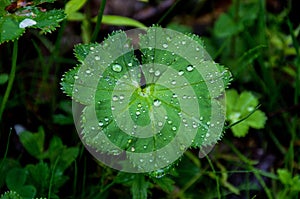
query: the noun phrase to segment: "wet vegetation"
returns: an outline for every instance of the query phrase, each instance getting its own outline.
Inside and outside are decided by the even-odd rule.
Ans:
[[[299,164],[300,136],[299,104],[300,96],[299,18],[297,14],[299,7],[299,1],[259,0],[205,0],[173,0],[125,1],[119,0],[99,1],[73,0],[69,1],[57,0],[49,0],[15,1],[3,0],[0,6],[0,165],[0,198],[173,198],[264,198],[273,199],[298,198],[300,190],[300,168]],[[151,173],[135,174],[117,171],[96,160],[86,149],[80,139],[74,124],[72,110],[72,101],[65,93],[71,95],[72,87],[68,88],[61,79],[67,71],[72,71],[82,60],[86,49],[96,48],[95,42],[101,43],[114,31],[146,27],[150,27],[154,24],[186,34],[193,33],[199,36],[212,59],[231,72],[232,76],[231,86],[226,91],[226,121],[222,138],[213,149],[193,147],[185,152],[179,161]],[[140,73],[138,81],[142,90],[152,87],[145,83],[141,76],[147,79],[147,73]],[[151,103],[155,108],[164,105],[165,98],[153,98]],[[125,71],[120,62],[111,65],[111,71],[121,73]],[[128,109],[135,115],[139,115],[138,102]],[[186,64],[184,73],[194,70],[194,66]],[[121,96],[110,95],[113,101],[119,101]],[[165,56],[166,63],[172,55]],[[68,79],[67,83],[74,81],[74,75],[72,79]],[[131,150],[131,141],[126,147]],[[78,50],[73,54],[76,44]],[[133,60],[137,62],[144,57]],[[153,75],[158,74],[154,68]],[[178,70],[178,76],[183,72]]]

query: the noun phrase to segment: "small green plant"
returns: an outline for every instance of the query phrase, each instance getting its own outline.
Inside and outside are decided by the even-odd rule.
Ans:
[[[286,169],[278,169],[277,172],[278,176],[280,181],[284,187],[278,194],[277,192],[278,199],[291,198],[297,198],[298,195],[299,197],[300,189],[300,175],[296,174],[295,176],[292,176],[292,173]]]
[[[59,188],[65,184],[68,178],[64,173],[65,171],[77,157],[79,152],[78,148],[74,147],[70,147],[68,148],[62,144],[62,140],[55,136],[51,139],[47,150],[45,150],[45,135],[43,129],[39,127],[39,131],[35,133],[25,131],[20,134],[20,140],[23,146],[29,154],[36,158],[39,162],[36,164],[27,164],[25,168],[9,159],[2,159],[0,162],[0,182],[5,182],[5,184],[9,190],[18,193],[16,194],[25,199],[29,199],[37,197],[59,198],[56,194],[59,190]],[[0,187],[4,184],[0,184]]]
[[[90,150],[99,160],[112,167],[123,171],[143,173],[150,172],[153,176],[162,177],[182,155],[184,151],[191,147],[197,148],[216,144],[221,137],[225,118],[225,108],[223,94],[231,79],[231,75],[228,70],[212,61],[204,50],[202,41],[196,35],[187,35],[158,27],[151,27],[145,31],[140,29],[138,37],[129,38],[123,31],[113,33],[101,44],[78,45],[75,49],[75,55],[81,64],[64,75],[62,82],[63,90],[76,101],[86,106],[81,114],[74,117],[82,119],[78,128],[84,142]],[[138,45],[141,55],[140,60],[135,53],[134,45]],[[139,44],[131,43],[139,38]],[[97,153],[104,154],[102,159]],[[127,32],[128,36],[136,32]],[[73,108],[77,106],[73,103]]]
[[[237,91],[233,89],[226,91],[226,110],[227,120],[229,121],[229,125],[235,137],[244,137],[248,132],[250,127],[257,129],[263,128],[267,119],[265,114],[261,110],[257,110],[257,106],[259,105],[258,99],[249,91],[244,91],[239,95]]]

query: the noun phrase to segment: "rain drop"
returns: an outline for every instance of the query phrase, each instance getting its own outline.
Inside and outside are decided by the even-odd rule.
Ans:
[[[168,48],[168,44],[163,44],[163,48]]]
[[[118,64],[114,64],[113,66],[112,64],[112,70],[116,72],[121,72],[122,70],[122,66]]]
[[[187,71],[191,72],[194,68],[192,65],[188,65],[186,69]]]
[[[150,68],[149,71],[149,73],[154,73],[154,69],[152,68]]]
[[[134,152],[135,150],[135,148],[133,147],[131,147],[131,151]]]
[[[156,70],[154,74],[155,76],[159,76],[161,74],[159,70]]]
[[[184,74],[184,71],[180,70],[179,69],[178,75],[181,76]]]
[[[114,95],[112,98],[113,101],[118,101],[118,99],[119,99],[117,95]]]
[[[95,56],[95,60],[98,61],[100,60],[100,57],[99,56]]]
[[[86,73],[87,74],[91,74],[91,69],[90,71],[89,69],[85,71]]]
[[[136,115],[138,116],[142,113],[140,111],[136,111]]]
[[[119,98],[120,100],[124,100],[125,97],[122,93]]]
[[[175,85],[176,83],[175,79],[174,81],[173,79],[171,82],[172,85]]]
[[[172,128],[173,131],[176,131],[177,129],[174,125]]]
[[[161,105],[161,101],[160,101],[156,99],[155,98],[153,105],[157,107],[159,107]]]

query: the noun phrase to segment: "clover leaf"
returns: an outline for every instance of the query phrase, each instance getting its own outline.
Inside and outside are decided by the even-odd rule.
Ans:
[[[248,132],[250,127],[257,129],[260,129],[264,127],[267,118],[264,112],[260,110],[255,110],[259,104],[258,100],[251,92],[245,91],[240,94],[235,90],[231,89],[226,92],[226,111],[227,119],[230,125],[236,123],[238,124],[232,126],[231,129],[235,137],[244,137]],[[247,118],[244,120],[242,119]],[[242,121],[239,123],[237,122]]]
[[[154,26],[147,29],[132,30],[127,32],[119,31],[112,34],[100,44],[91,44],[79,45],[75,47],[75,55],[80,64],[63,76],[61,85],[65,93],[73,98],[73,114],[78,132],[88,150],[99,160],[116,169],[134,173],[144,172],[165,173],[164,169],[169,170],[171,166],[183,155],[184,151],[191,147],[197,148],[216,144],[222,135],[225,118],[225,103],[224,92],[231,79],[231,73],[220,65],[212,61],[204,49],[202,40],[194,35],[186,35],[175,31]]]

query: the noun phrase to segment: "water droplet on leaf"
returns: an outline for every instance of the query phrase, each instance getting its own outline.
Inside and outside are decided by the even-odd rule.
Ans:
[[[112,70],[116,72],[121,72],[122,70],[122,66],[118,64],[113,64],[112,66]]]

